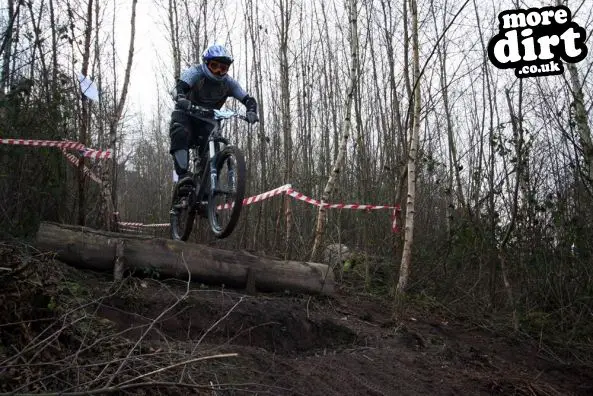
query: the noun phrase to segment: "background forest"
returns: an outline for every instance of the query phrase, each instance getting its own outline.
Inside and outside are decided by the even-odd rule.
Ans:
[[[115,161],[85,159],[77,169],[56,149],[0,145],[0,231],[3,238],[32,238],[41,219],[113,229],[115,211],[123,222],[167,223],[172,183],[172,164],[169,153],[168,120],[173,105],[168,92],[182,69],[197,61],[206,46],[215,41],[227,43],[237,59],[230,72],[259,101],[261,121],[250,129],[244,124],[227,124],[227,135],[245,151],[249,170],[248,197],[289,183],[306,196],[321,199],[331,174],[338,175],[329,202],[401,205],[400,233],[391,233],[391,211],[328,210],[322,245],[342,242],[354,252],[348,277],[349,285],[373,293],[394,293],[397,283],[410,297],[469,315],[490,315],[529,332],[562,337],[565,342],[591,343],[593,327],[593,146],[591,138],[592,57],[566,66],[564,75],[518,80],[512,70],[498,70],[489,62],[485,47],[498,30],[497,14],[503,10],[554,5],[555,1],[503,1],[493,4],[474,1],[303,0],[235,1],[211,0],[104,0],[3,0],[1,8],[0,137],[79,141],[95,149],[115,149]],[[224,248],[245,249],[298,259],[310,258],[318,214],[316,207],[280,196],[245,208],[240,225],[231,237],[217,244]],[[588,32],[587,45],[593,24],[593,5],[586,0],[561,1],[571,9],[574,20]],[[91,77],[99,88],[100,102],[81,96],[78,73]],[[134,48],[157,34],[165,46],[135,56]],[[414,209],[413,241],[405,219],[410,201]],[[401,259],[409,264],[409,282],[401,285]],[[194,240],[213,243],[203,223]],[[136,26],[137,15],[153,15],[153,25]],[[84,176],[84,164],[104,181],[100,184]],[[406,232],[412,249],[409,263],[404,251]],[[409,165],[415,166],[415,188],[410,189]],[[335,164],[342,143],[346,143],[343,162]],[[150,64],[152,75],[140,74]],[[229,99],[229,107],[242,106]]]

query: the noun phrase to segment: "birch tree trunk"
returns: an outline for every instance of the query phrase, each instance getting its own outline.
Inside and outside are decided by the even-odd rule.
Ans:
[[[584,96],[581,82],[576,65],[569,63],[566,65],[570,75],[571,89],[574,100],[573,104],[574,108],[574,117],[583,155],[585,165],[582,176],[585,180],[585,184],[590,192],[593,187],[593,145],[591,133],[588,122],[588,117],[584,102]]]
[[[173,71],[175,79],[179,78],[180,74],[180,68],[181,60],[179,38],[179,27],[177,15],[177,4],[176,0],[169,0],[168,7],[168,18],[170,33],[171,45],[173,60]]]
[[[409,2],[412,19],[412,41],[414,94],[413,105],[414,105],[413,114],[412,134],[408,158],[407,175],[408,184],[407,188],[408,192],[406,208],[405,229],[404,243],[400,268],[399,278],[394,295],[398,296],[405,293],[408,284],[412,251],[415,207],[416,169],[416,159],[419,141],[420,119],[421,104],[420,81],[419,45],[418,36],[418,13],[416,0],[410,0]]]
[[[351,109],[354,95],[358,82],[358,38],[357,19],[358,15],[357,10],[357,0],[349,0],[348,5],[351,61],[350,70],[350,81],[346,93],[346,98],[344,107],[345,114],[341,124],[341,137],[336,158],[321,198],[321,203],[327,203],[333,191],[335,190],[339,175],[342,169],[346,152],[351,126]],[[323,205],[319,207],[315,232],[315,237],[311,253],[311,259],[316,257],[320,248],[325,229],[326,217],[326,209]]]
[[[131,27],[131,32],[127,63],[121,95],[114,111],[109,128],[109,144],[108,148],[112,151],[112,160],[105,164],[102,176],[102,199],[101,212],[105,229],[111,231],[115,229],[116,223],[114,213],[116,210],[116,190],[115,186],[116,180],[116,172],[117,164],[116,159],[117,137],[117,126],[122,115],[128,91],[131,69],[133,61],[135,34],[135,24],[137,0],[133,0],[132,4]]]
[[[585,180],[585,185],[590,193],[593,188],[593,143],[591,133],[588,122],[588,115],[584,103],[584,96],[581,81],[575,64],[567,62],[566,66],[570,75],[570,86],[574,100],[573,104],[574,108],[574,116],[585,164],[582,176]],[[563,5],[561,0],[556,0],[556,6]]]

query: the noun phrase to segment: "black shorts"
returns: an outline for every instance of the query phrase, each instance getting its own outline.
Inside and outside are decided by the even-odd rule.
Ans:
[[[170,152],[171,154],[178,150],[184,149],[186,150],[192,147],[199,147],[202,151],[205,147],[208,137],[214,126],[211,124],[192,117],[181,110],[174,110],[171,115],[170,128],[170,135],[171,143]]]

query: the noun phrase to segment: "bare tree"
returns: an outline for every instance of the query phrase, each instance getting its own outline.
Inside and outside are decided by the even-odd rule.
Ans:
[[[3,56],[2,71],[2,75],[0,79],[0,92],[5,94],[5,89],[8,84],[11,69],[10,67],[13,42],[13,29],[15,25],[15,21],[18,16],[22,2],[18,1],[15,8],[14,0],[8,0],[8,6],[7,10],[8,16],[8,24],[6,30],[3,35],[0,50]]]
[[[523,98],[523,80],[519,79],[519,85],[518,114],[515,114],[514,107],[511,101],[510,93],[508,89],[505,92],[511,120],[512,129],[516,152],[515,153],[515,170],[515,181],[512,192],[510,220],[506,231],[499,248],[498,253],[504,285],[512,308],[513,322],[513,326],[517,331],[519,325],[515,305],[512,289],[509,279],[505,255],[505,251],[508,243],[515,230],[519,208],[519,193],[524,170],[524,166],[522,149],[523,141],[523,114],[522,110]],[[511,184],[507,177],[507,184]]]
[[[51,26],[52,42],[51,50],[52,62],[52,76],[51,80],[52,84],[52,96],[56,94],[58,80],[57,75],[58,77],[58,29],[55,12],[54,0],[49,0],[50,22]]]
[[[261,64],[261,32],[262,28],[259,21],[259,15],[257,1],[254,8],[254,2],[250,0],[246,4],[246,15],[249,41],[251,46],[252,62],[254,80],[255,96],[258,104],[259,122],[257,126],[258,132],[259,153],[257,156],[260,164],[253,164],[260,167],[259,178],[254,184],[259,187],[260,191],[268,187],[267,182],[267,170],[265,129],[266,123],[266,115],[264,103],[263,85],[264,83]],[[263,205],[256,209],[257,211],[256,222],[254,227],[253,238],[253,245],[255,246],[260,234],[261,221],[263,217]],[[267,239],[266,233],[267,229],[264,225],[263,229],[264,235],[264,240]]]
[[[420,67],[419,55],[418,24],[418,12],[416,0],[409,0],[412,29],[413,78],[414,83],[413,90],[414,96],[413,100],[412,131],[407,167],[407,178],[408,182],[407,189],[406,215],[405,222],[405,236],[400,269],[399,279],[396,287],[395,294],[400,295],[404,293],[408,285],[412,251],[414,225],[415,203],[416,197],[415,193],[416,185],[416,165],[418,148],[421,117]]]
[[[116,181],[117,163],[116,158],[118,138],[117,129],[119,123],[122,116],[128,92],[131,70],[133,62],[135,34],[135,25],[137,0],[133,0],[130,24],[131,31],[127,62],[121,94],[117,102],[109,123],[109,148],[113,154],[113,160],[105,166],[102,178],[102,197],[103,203],[101,211],[104,227],[108,230],[114,230],[116,226],[116,220],[113,214],[117,211]]]
[[[331,194],[335,191],[339,176],[344,164],[347,145],[350,136],[351,122],[351,111],[353,99],[357,88],[358,80],[358,53],[359,49],[358,42],[358,32],[357,21],[358,15],[357,4],[357,0],[349,0],[347,4],[349,23],[350,53],[350,79],[348,87],[346,91],[346,98],[344,106],[344,114],[341,125],[341,135],[339,147],[331,172],[321,198],[321,204],[329,202]],[[313,245],[310,256],[312,260],[316,257],[321,246],[326,222],[326,206],[320,205],[318,212]]]
[[[83,48],[81,74],[86,77],[88,73],[89,64],[91,52],[91,41],[93,22],[93,0],[88,0],[85,23],[84,44]],[[86,207],[85,203],[86,199],[85,193],[86,189],[85,184],[85,174],[84,170],[87,162],[84,157],[79,161],[78,172],[78,202],[79,206],[78,217],[78,225],[84,225],[86,216]],[[81,96],[80,134],[79,141],[84,145],[88,144],[89,126],[90,123],[89,100],[84,93]]]
[[[584,102],[583,84],[581,82],[577,67],[571,62],[566,65],[570,75],[570,86],[572,95],[574,100],[572,105],[574,113],[574,117],[579,137],[584,163],[584,168],[582,173],[582,177],[590,193],[593,197],[593,142],[591,132],[589,125],[588,113],[585,107]],[[562,0],[556,0],[557,6],[562,5]]]
[[[280,21],[277,27],[279,38],[280,93],[281,107],[281,115],[285,157],[284,172],[284,182],[289,183],[293,175],[293,160],[292,156],[293,146],[291,122],[291,104],[290,81],[290,71],[288,55],[289,36],[291,24],[291,20],[293,3],[289,0],[278,0],[278,8]],[[290,242],[292,225],[292,220],[291,197],[285,197],[285,212],[286,224],[285,247],[285,256],[289,255]]]

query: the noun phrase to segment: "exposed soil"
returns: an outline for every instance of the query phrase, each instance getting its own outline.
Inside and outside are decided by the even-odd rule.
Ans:
[[[0,256],[0,267],[14,269],[10,275],[0,273],[0,318],[0,392],[65,392],[102,390],[106,393],[239,395],[248,394],[305,395],[593,395],[593,368],[584,360],[569,357],[533,341],[496,333],[481,326],[409,307],[406,313],[395,318],[388,300],[341,290],[332,298],[276,294],[246,295],[236,290],[212,289],[179,281],[130,278],[117,286],[112,283],[109,275],[76,270],[43,257],[28,258],[26,263],[12,251]]]

